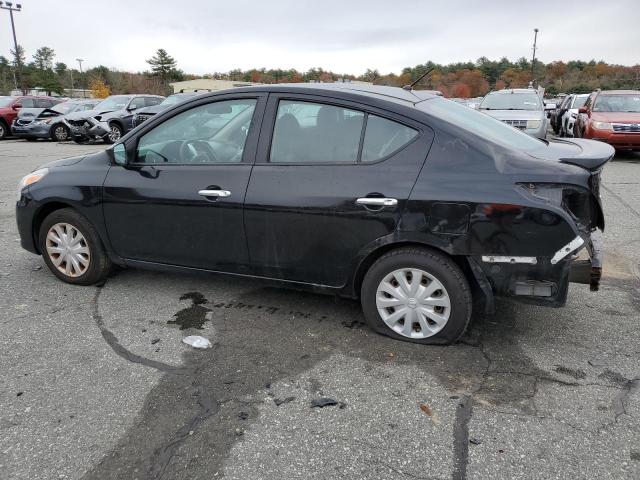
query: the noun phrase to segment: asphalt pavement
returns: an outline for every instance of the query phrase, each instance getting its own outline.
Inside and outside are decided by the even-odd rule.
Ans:
[[[640,154],[621,154],[605,167],[602,193],[606,216],[604,280],[600,292],[592,293],[586,285],[571,285],[567,307],[555,309],[498,302],[495,316],[474,318],[467,336],[451,347],[428,347],[391,340],[367,330],[357,302],[269,287],[253,280],[201,274],[160,273],[137,270],[118,271],[101,287],[77,287],[61,283],[48,271],[41,258],[20,249],[14,214],[17,181],[37,166],[54,159],[100,150],[106,146],[6,140],[0,143],[0,476],[4,479],[451,479],[547,479],[640,478]],[[181,342],[186,335],[202,335],[210,339],[214,348],[198,351]]]

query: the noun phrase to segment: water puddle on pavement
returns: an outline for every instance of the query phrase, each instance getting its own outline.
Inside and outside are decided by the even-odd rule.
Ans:
[[[178,325],[180,330],[193,329],[197,329],[202,330],[205,322],[209,320],[206,314],[212,310],[201,305],[208,303],[208,301],[200,292],[188,292],[181,296],[179,300],[191,300],[192,305],[179,311],[174,316],[174,320],[169,320],[166,324],[173,325]]]

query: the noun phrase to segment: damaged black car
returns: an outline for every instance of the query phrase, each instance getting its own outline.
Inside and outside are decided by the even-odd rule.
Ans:
[[[42,257],[52,273],[67,283],[86,285],[103,281],[114,266],[212,272],[253,277],[278,285],[360,299],[366,321],[373,330],[397,339],[428,344],[454,343],[464,333],[475,307],[491,312],[496,296],[558,308],[566,303],[569,281],[584,283],[597,291],[602,265],[601,233],[604,221],[599,192],[601,170],[615,153],[609,145],[585,140],[544,141],[529,136],[489,116],[434,95],[391,87],[342,84],[256,86],[201,95],[155,115],[104,152],[50,163],[22,178],[16,210],[22,247]]]

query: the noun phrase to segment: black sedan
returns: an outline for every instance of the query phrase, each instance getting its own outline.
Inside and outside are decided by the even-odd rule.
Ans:
[[[104,152],[49,163],[21,180],[16,218],[23,248],[42,256],[52,272],[63,281],[84,286],[103,281],[113,266],[197,270],[255,277],[284,286],[360,298],[366,320],[374,330],[398,339],[426,343],[451,343],[463,334],[472,314],[472,292],[491,312],[495,295],[554,307],[565,305],[570,278],[597,288],[602,264],[599,232],[605,227],[599,194],[600,171],[615,152],[609,145],[582,140],[551,143],[535,139],[495,119],[435,95],[391,87],[366,87],[347,84],[255,86],[198,96],[154,116]],[[586,247],[590,260],[576,260],[576,253]]]

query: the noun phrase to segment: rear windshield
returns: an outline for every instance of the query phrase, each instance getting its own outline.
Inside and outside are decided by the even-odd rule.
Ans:
[[[535,111],[542,110],[542,105],[539,97],[537,93],[533,92],[520,93],[516,92],[497,92],[486,95],[479,107],[480,109],[493,110],[528,110]]]
[[[593,110],[595,112],[627,112],[640,113],[640,93],[633,95],[598,95]]]
[[[431,115],[455,126],[466,130],[486,140],[512,148],[525,151],[531,151],[546,146],[543,142],[486,114],[442,98],[434,98],[417,104],[419,108]]]

